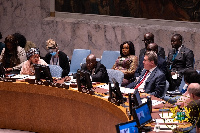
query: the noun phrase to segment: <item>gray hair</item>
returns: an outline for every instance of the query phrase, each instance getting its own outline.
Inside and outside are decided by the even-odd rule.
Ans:
[[[147,56],[149,61],[154,61],[154,64],[157,65],[157,56],[156,52],[152,51],[147,51],[145,54],[145,56]]]

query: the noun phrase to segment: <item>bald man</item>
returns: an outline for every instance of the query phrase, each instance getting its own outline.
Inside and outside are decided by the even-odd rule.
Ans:
[[[166,75],[167,73],[167,66],[166,68],[167,64],[166,61],[162,57],[158,55],[157,67]],[[144,57],[145,56],[140,57],[143,58],[139,60],[139,64],[137,69],[134,75],[136,77],[140,76],[141,73],[144,67],[143,63]],[[146,51],[154,51],[157,55],[158,51],[158,45],[155,43],[149,43],[151,44],[147,44]]]
[[[144,40],[141,41],[144,41],[145,46],[146,47],[140,50],[139,61],[144,59],[142,58],[145,54],[147,47],[148,44],[153,43],[154,43],[154,35],[151,33],[149,32],[144,35]],[[163,48],[159,46],[158,45],[158,50],[157,55],[163,58],[164,60],[165,58],[165,53],[164,48]]]
[[[106,68],[104,65],[97,61],[96,62],[96,58],[94,54],[89,54],[91,55],[88,55],[86,59],[86,63],[82,65],[81,70],[86,71],[87,71],[91,74],[92,80],[92,82],[97,82],[108,83],[109,81],[109,79]]]
[[[194,100],[200,100],[200,84],[198,83],[193,83],[189,84],[189,85],[186,92],[183,94],[184,95],[180,97],[177,102],[176,105],[180,105],[178,106],[183,107],[189,105],[187,104]]]

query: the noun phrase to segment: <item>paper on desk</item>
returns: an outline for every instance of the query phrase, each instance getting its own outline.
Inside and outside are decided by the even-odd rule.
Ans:
[[[164,103],[162,101],[154,100],[152,100],[152,106],[154,106]],[[141,98],[142,103],[146,103],[147,102],[147,98],[143,98],[142,100]]]
[[[178,123],[178,121],[173,121],[175,120],[171,118],[168,118],[164,119],[156,119],[156,123]]]
[[[173,113],[161,113],[159,114],[160,118],[164,118],[164,119],[168,118],[172,118]]]
[[[132,93],[134,93],[135,89],[126,88],[124,87],[120,87],[120,91],[125,94]],[[109,90],[109,85],[107,84],[103,84],[105,85],[99,85],[95,87],[97,87]],[[114,84],[111,84],[112,87],[114,87]]]
[[[25,75],[16,75],[10,78],[23,79],[35,79],[35,76]]]
[[[125,94],[132,93],[134,93],[135,89],[126,88],[124,87],[120,87],[120,91]]]
[[[178,126],[174,125],[160,125],[160,131],[165,132],[170,132],[171,133],[173,129],[174,129]],[[168,128],[172,130],[162,130],[164,128]],[[155,130],[156,129],[152,130],[155,131]]]

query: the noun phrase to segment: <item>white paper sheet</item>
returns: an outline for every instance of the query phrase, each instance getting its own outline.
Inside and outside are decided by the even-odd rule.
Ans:
[[[173,113],[161,113],[159,114],[160,118],[164,118],[164,119],[168,118],[172,118],[171,115],[172,117]]]
[[[174,119],[170,118],[166,118],[168,119],[155,119],[157,124],[157,122],[160,123],[178,123],[178,121],[174,121]]]

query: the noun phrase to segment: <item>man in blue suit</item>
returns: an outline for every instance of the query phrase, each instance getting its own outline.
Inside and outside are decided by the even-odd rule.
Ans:
[[[149,51],[145,53],[143,64],[144,64],[144,69],[141,74],[139,80],[136,81],[131,83],[126,87],[136,89],[138,88],[139,91],[145,91],[143,92],[151,94],[159,98],[162,97],[165,92],[166,83],[166,79],[165,75],[162,71],[161,72],[157,66],[157,54],[153,51]]]

